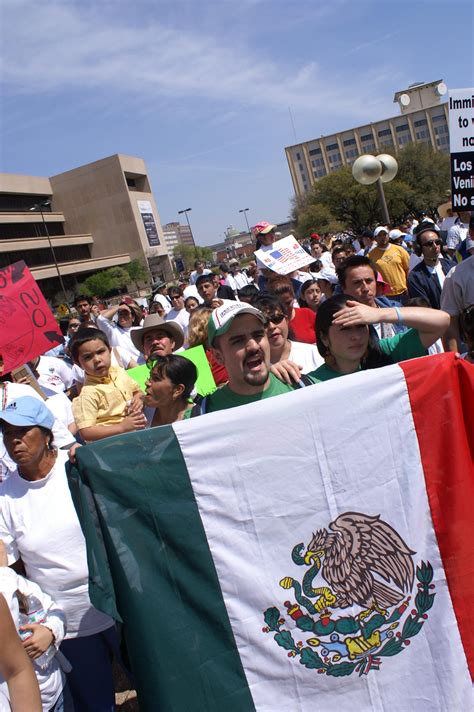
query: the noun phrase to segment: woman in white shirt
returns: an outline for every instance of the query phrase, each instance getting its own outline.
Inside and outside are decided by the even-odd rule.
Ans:
[[[96,321],[96,326],[106,333],[111,347],[120,347],[129,352],[133,359],[137,360],[140,354],[132,342],[130,335],[132,328],[140,326],[143,318],[143,314],[139,305],[134,302],[131,298],[127,297],[117,305],[107,310],[100,312]]]
[[[182,328],[186,339],[190,315],[185,306],[185,302],[182,290],[178,287],[173,287],[168,290],[169,299],[170,298],[173,306],[170,311],[166,314],[165,319],[167,321],[173,321],[178,323]]]
[[[25,569],[27,578],[35,583],[56,602],[66,616],[67,634],[60,648],[73,667],[68,676],[68,685],[76,709],[109,712],[114,708],[114,690],[109,652],[116,644],[114,621],[93,607],[88,594],[88,571],[85,541],[69,490],[65,467],[68,454],[54,447],[51,429],[55,418],[43,402],[28,396],[17,398],[0,412],[0,424],[6,449],[16,467],[2,487],[2,506],[0,514],[0,538],[6,546],[9,565],[21,559]],[[42,653],[55,641],[52,632],[40,625],[34,642]]]

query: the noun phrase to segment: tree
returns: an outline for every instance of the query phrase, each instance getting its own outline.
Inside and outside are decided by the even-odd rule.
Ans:
[[[149,275],[148,271],[140,259],[134,259],[126,265],[125,264],[125,269],[129,276],[130,281],[135,283],[137,290],[139,290],[139,282],[148,281]]]
[[[174,257],[183,260],[186,270],[188,271],[194,268],[194,260],[199,259],[205,262],[212,260],[212,250],[207,247],[195,246],[180,244],[174,247],[173,252]]]
[[[89,276],[81,285],[81,292],[91,296],[107,297],[111,293],[126,287],[130,280],[128,272],[121,267],[111,267],[111,268],[101,271]]]
[[[339,229],[345,229],[355,234],[364,228],[383,221],[376,185],[364,186],[353,180],[351,166],[346,166],[320,179],[305,196],[294,201],[293,214],[299,237],[309,236],[307,230],[311,227],[311,231],[335,231],[329,227],[331,217],[339,223]],[[399,170],[396,179],[383,185],[388,209],[393,224],[401,223],[411,212],[429,211],[434,216],[437,206],[446,200],[450,182],[449,156],[434,151],[429,146],[422,144],[408,144],[398,155]]]

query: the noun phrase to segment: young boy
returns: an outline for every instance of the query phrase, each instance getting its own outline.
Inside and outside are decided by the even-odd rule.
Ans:
[[[73,360],[84,370],[86,377],[81,393],[72,403],[73,413],[80,435],[86,443],[110,436],[145,428],[146,419],[142,412],[143,404],[143,395],[137,383],[130,378],[122,368],[111,365],[111,350],[106,334],[98,329],[87,329],[77,333],[71,340],[69,346]]]

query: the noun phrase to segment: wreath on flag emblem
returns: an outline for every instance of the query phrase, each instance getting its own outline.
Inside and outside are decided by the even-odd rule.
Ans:
[[[298,658],[305,667],[330,676],[346,676],[356,672],[361,675],[380,669],[383,658],[400,654],[422,629],[434,601],[433,569],[430,563],[421,561],[415,570],[413,559],[415,552],[410,549],[396,531],[379,517],[353,512],[346,512],[335,519],[329,526],[330,531],[323,529],[315,532],[307,548],[302,542],[293,548],[291,556],[294,564],[308,567],[301,582],[289,575],[279,581],[281,588],[293,592],[293,599],[284,601],[285,613],[274,605],[264,612],[264,633],[274,633],[273,638],[279,646],[288,651],[288,658]],[[413,608],[408,612],[416,576],[417,588]],[[351,608],[351,614],[335,615],[347,608]],[[355,607],[361,610],[354,614]]]

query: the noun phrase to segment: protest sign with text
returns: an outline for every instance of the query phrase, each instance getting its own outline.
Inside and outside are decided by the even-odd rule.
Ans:
[[[452,204],[453,210],[464,210],[468,211],[474,209],[474,88],[451,90],[449,96],[449,127],[450,137],[451,171]]]
[[[313,262],[314,258],[305,251],[292,234],[273,243],[272,249],[268,251],[261,249],[254,252],[257,259],[267,268],[281,275],[286,275],[307,265]]]

